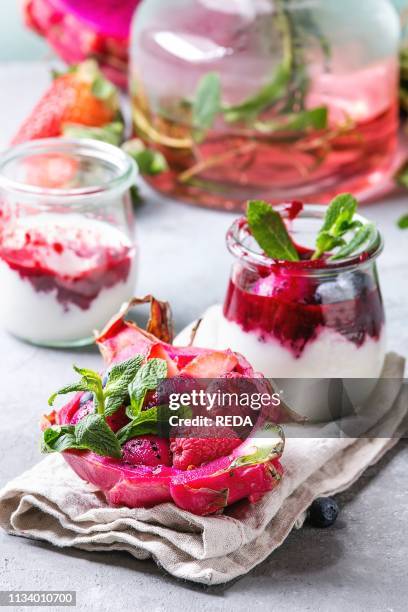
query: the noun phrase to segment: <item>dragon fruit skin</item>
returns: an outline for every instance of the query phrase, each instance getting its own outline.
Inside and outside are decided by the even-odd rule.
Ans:
[[[25,24],[41,36],[45,37],[50,45],[63,60],[70,64],[76,64],[90,57],[97,59],[106,76],[116,84],[124,89],[127,87],[127,76],[130,18],[133,11],[138,5],[140,0],[121,0],[121,3],[116,3],[115,11],[119,13],[118,4],[122,14],[121,18],[117,15],[109,19],[109,10],[112,11],[112,3],[105,0],[98,0],[98,2],[70,2],[66,0],[23,0],[23,13]],[[91,3],[93,7],[93,19],[90,11]]]
[[[170,486],[171,497],[178,507],[189,511],[197,515],[205,516],[219,511],[239,500],[247,498],[252,502],[259,501],[265,493],[274,489],[279,483],[283,470],[278,460],[270,461],[249,466],[231,467],[232,457],[223,457],[200,468],[183,472],[171,479]]]
[[[246,498],[253,502],[257,501],[278,485],[282,474],[279,458],[283,448],[283,443],[281,439],[271,445],[270,458],[264,462],[234,467],[234,460],[245,454],[250,438],[236,448],[229,456],[220,458],[196,469],[185,471],[165,466],[152,467],[146,466],[131,466],[120,460],[100,456],[88,451],[67,451],[63,453],[64,459],[79,477],[95,486],[103,492],[109,504],[116,506],[125,506],[131,508],[143,507],[148,508],[158,504],[172,501],[181,508],[202,516],[218,512],[236,501]],[[78,394],[58,415],[58,424],[68,424],[74,419],[82,394]]]
[[[257,450],[256,439],[250,437],[232,451],[230,455],[222,457],[198,468],[184,471],[162,465],[154,467],[139,465],[132,466],[120,460],[100,456],[88,451],[67,451],[63,453],[64,459],[80,478],[91,483],[103,492],[109,504],[116,506],[125,506],[130,508],[151,507],[164,502],[173,502],[181,508],[198,515],[206,515],[218,512],[235,501],[247,498],[254,503],[279,483],[282,473],[279,458],[283,450],[282,431],[278,428],[279,434],[267,442],[267,452],[260,457],[252,458],[252,453]],[[127,310],[135,304],[134,299],[113,318],[96,340],[107,366],[114,362],[122,361],[138,354],[143,354],[146,359],[156,355],[166,358],[171,365],[170,372],[178,372],[193,362],[199,356],[211,355],[214,351],[192,347],[176,347],[157,338],[161,336],[168,339],[165,304],[151,300],[152,312],[156,307],[155,324],[155,335],[141,329],[134,323],[125,319]],[[82,393],[78,393],[59,412],[56,417],[57,424],[64,425],[73,422],[80,407]],[[235,375],[251,378],[259,377],[243,357],[230,351],[225,351],[227,364],[234,355]],[[149,321],[149,330],[153,328]]]

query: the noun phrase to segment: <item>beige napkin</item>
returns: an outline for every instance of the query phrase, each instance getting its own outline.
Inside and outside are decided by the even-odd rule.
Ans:
[[[59,547],[71,546],[89,551],[114,550],[126,551],[138,559],[152,558],[162,567],[176,577],[211,585],[227,582],[246,573],[263,560],[284,541],[291,529],[302,525],[306,509],[315,498],[336,493],[345,489],[358,479],[365,469],[377,461],[396,443],[407,427],[408,389],[401,387],[405,360],[392,353],[386,359],[385,373],[395,381],[386,385],[388,396],[380,395],[372,401],[372,410],[382,415],[381,433],[386,430],[390,437],[338,438],[288,438],[282,461],[286,473],[279,487],[256,504],[242,502],[228,509],[222,516],[198,517],[167,503],[148,509],[110,508],[100,492],[77,477],[65,463],[61,456],[49,456],[31,469],[7,484],[0,494],[0,525],[10,534],[47,541]],[[367,435],[378,435],[375,426]]]

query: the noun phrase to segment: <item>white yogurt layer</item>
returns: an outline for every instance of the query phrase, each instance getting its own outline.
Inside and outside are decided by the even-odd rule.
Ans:
[[[132,258],[127,279],[109,287],[104,287],[85,310],[70,302],[62,304],[57,300],[56,289],[49,292],[36,291],[28,279],[22,277],[4,261],[0,259],[0,285],[3,297],[0,301],[0,319],[2,326],[12,334],[35,343],[60,345],[76,343],[90,338],[95,330],[102,328],[123,303],[133,295],[136,269],[135,258]],[[69,276],[90,270],[99,264],[103,266],[103,250],[98,255],[94,247],[113,248],[131,248],[132,244],[124,234],[113,226],[103,222],[77,215],[67,215],[66,220],[60,215],[36,215],[34,231],[47,232],[47,243],[56,240],[64,246],[67,241],[78,240],[78,247],[84,244],[91,249],[88,257],[78,256],[73,249],[65,249],[61,255],[54,252],[41,253],[41,261],[62,276]],[[31,219],[25,218],[21,224],[20,230],[33,230],[33,223],[28,224]],[[9,237],[8,246],[15,246]],[[19,231],[14,237],[18,244]],[[77,237],[75,227],[81,228]],[[41,217],[44,223],[41,227]]]
[[[267,377],[274,378],[377,378],[382,370],[385,353],[385,335],[383,331],[378,340],[368,337],[359,347],[334,330],[324,329],[318,334],[317,338],[307,343],[301,355],[296,357],[278,341],[272,339],[268,342],[260,341],[255,332],[244,332],[238,324],[227,320],[223,315],[221,305],[215,305],[207,310],[194,340],[194,346],[223,350],[229,348],[243,354],[255,369]],[[187,330],[176,338],[175,343],[180,345],[189,338]]]
[[[382,370],[385,356],[385,333],[383,329],[378,341],[368,336],[360,347],[359,347],[334,330],[323,329],[316,338],[308,343],[300,356],[296,358],[291,351],[272,339],[267,342],[260,341],[254,332],[244,332],[238,324],[225,319],[220,304],[206,310],[193,344],[200,347],[222,350],[229,348],[244,355],[256,371],[262,372],[266,378],[311,379],[306,398],[304,384],[299,384],[297,390],[295,381],[288,382],[287,389],[292,399],[291,406],[299,413],[314,420],[331,420],[334,416],[322,395],[321,379],[340,378],[348,379],[352,378],[371,379],[373,380],[346,384],[353,402],[357,405],[364,401],[372,390]],[[176,337],[174,344],[181,346],[190,343],[191,326]]]

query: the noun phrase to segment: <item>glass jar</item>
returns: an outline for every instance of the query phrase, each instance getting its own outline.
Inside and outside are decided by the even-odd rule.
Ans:
[[[296,198],[313,202],[328,202],[337,191],[351,191],[361,198],[372,196],[390,174],[395,153],[398,122],[398,50],[400,29],[397,12],[389,0],[373,0],[356,4],[354,0],[233,0],[224,3],[214,0],[144,0],[134,18],[131,49],[131,88],[135,130],[148,144],[164,153],[169,165],[169,171],[147,180],[160,192],[192,203],[229,209],[242,209],[242,201],[261,197],[276,204]]]
[[[94,330],[102,327],[107,321],[133,293],[136,267],[133,237],[133,218],[130,190],[135,181],[136,167],[132,159],[117,147],[93,140],[72,140],[56,138],[29,142],[10,149],[0,158],[0,285],[4,294],[0,305],[0,320],[2,325],[15,336],[36,344],[59,347],[78,346],[92,342]]]
[[[227,233],[227,244],[230,251],[236,258],[223,308],[223,316],[218,329],[218,345],[240,352],[247,358],[254,367],[268,377],[307,378],[333,378],[378,378],[383,365],[385,352],[384,312],[375,260],[382,251],[382,238],[377,231],[365,250],[347,259],[331,261],[305,259],[299,262],[277,262],[263,255],[250,233],[245,219],[238,219]],[[312,248],[324,215],[324,209],[317,205],[306,205],[296,218],[289,222],[289,230],[295,242],[305,253]],[[283,205],[278,208],[285,219],[291,215]],[[356,215],[357,220],[368,222],[363,217]]]

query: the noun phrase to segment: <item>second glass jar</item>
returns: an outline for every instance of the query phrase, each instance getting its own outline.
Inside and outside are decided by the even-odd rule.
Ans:
[[[92,140],[70,140],[57,138],[36,141],[14,147],[4,154],[0,161],[0,284],[4,293],[0,305],[0,323],[13,335],[36,344],[60,347],[84,345],[93,342],[93,331],[101,328],[126,300],[133,296],[136,268],[136,249],[133,239],[133,218],[130,190],[135,181],[136,169],[133,160],[117,147]]]

